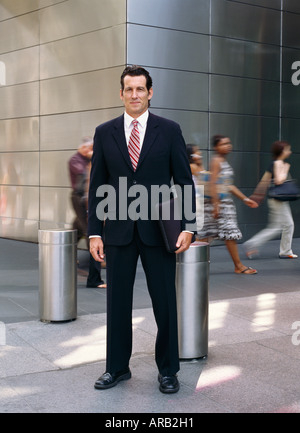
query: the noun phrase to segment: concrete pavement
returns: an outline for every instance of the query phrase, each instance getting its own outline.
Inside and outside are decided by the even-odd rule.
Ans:
[[[0,391],[0,413],[98,413],[107,414],[107,421],[117,414],[128,416],[132,414],[163,414],[167,416],[181,414],[222,413],[300,413],[300,386],[299,382],[300,360],[300,260],[282,260],[278,258],[278,241],[269,242],[260,258],[250,262],[244,259],[245,264],[255,267],[260,272],[256,275],[235,275],[228,253],[223,245],[211,247],[209,323],[209,353],[206,359],[182,361],[179,376],[181,388],[176,395],[163,395],[158,390],[157,371],[154,359],[154,345],[156,328],[142,270],[139,266],[135,291],[133,318],[134,330],[133,354],[130,366],[132,373],[132,378],[109,390],[99,391],[93,388],[94,382],[105,370],[105,352],[106,324],[105,305],[106,291],[102,289],[85,289],[84,263],[87,257],[86,251],[78,251],[82,268],[78,272],[78,316],[75,321],[63,323],[43,323],[38,318],[38,248],[36,244],[0,239],[0,269],[1,273],[0,290]],[[300,239],[295,239],[293,247],[295,253],[300,253]]]

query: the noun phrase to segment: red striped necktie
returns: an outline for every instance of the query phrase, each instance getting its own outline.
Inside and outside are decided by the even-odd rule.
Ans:
[[[140,151],[140,137],[138,127],[138,121],[133,119],[132,124],[133,124],[133,128],[129,139],[128,148],[129,153],[132,164],[134,170],[135,172],[138,163]]]

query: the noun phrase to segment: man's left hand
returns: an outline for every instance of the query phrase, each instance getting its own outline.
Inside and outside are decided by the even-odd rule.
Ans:
[[[181,253],[187,250],[192,242],[193,234],[188,232],[181,232],[176,243],[176,247],[178,247],[178,249],[174,252],[177,254]]]

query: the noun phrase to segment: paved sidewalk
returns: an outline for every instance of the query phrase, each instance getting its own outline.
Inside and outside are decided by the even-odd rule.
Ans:
[[[270,242],[264,251],[265,256],[254,261],[245,263],[257,268],[260,273],[251,276],[235,275],[226,249],[222,246],[211,247],[210,301],[209,310],[209,351],[207,359],[181,362],[179,377],[182,386],[178,394],[171,395],[161,394],[158,389],[157,374],[154,358],[154,344],[156,329],[141,268],[138,273],[135,297],[134,318],[134,341],[131,365],[132,378],[109,390],[97,391],[92,386],[105,367],[105,290],[85,289],[85,277],[78,275],[78,316],[75,321],[64,323],[43,323],[39,320],[37,304],[38,294],[38,276],[37,245],[0,239],[0,270],[1,274],[0,291],[0,319],[3,323],[0,328],[0,413],[64,413],[147,414],[246,413],[300,412],[300,386],[299,382],[300,360],[300,260],[281,260],[277,258],[278,241]],[[300,253],[300,239],[296,239],[293,246],[296,253]],[[85,259],[85,252],[80,252],[82,263]]]

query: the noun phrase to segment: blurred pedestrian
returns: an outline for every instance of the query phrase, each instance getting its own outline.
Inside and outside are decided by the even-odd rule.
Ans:
[[[196,199],[196,215],[197,231],[200,231],[202,229],[204,221],[204,185],[203,181],[205,177],[208,173],[204,168],[203,163],[203,159],[201,151],[197,145],[193,144],[187,144],[186,147],[189,162],[195,187]]]
[[[188,158],[190,165],[191,171],[195,182],[197,180],[196,179],[199,175],[204,169],[203,164],[203,159],[201,151],[197,145],[193,144],[187,144],[186,146]]]
[[[289,201],[282,201],[272,198],[268,198],[267,202],[268,206],[268,223],[267,227],[259,232],[246,242],[244,244],[247,257],[251,259],[258,255],[260,247],[268,241],[281,235],[279,258],[288,259],[295,259],[299,257],[292,250],[292,242],[294,230],[294,223]],[[273,160],[263,176],[254,193],[251,197],[257,202],[261,202],[268,190],[269,185],[273,182],[276,186],[285,182],[289,178],[290,164],[284,161],[291,156],[291,147],[289,143],[285,141],[275,141],[272,145],[271,149]]]
[[[241,262],[238,250],[237,240],[241,240],[242,236],[237,223],[236,208],[232,196],[233,195],[243,201],[243,203],[252,208],[258,207],[257,203],[244,195],[233,183],[233,170],[226,159],[232,148],[230,138],[220,135],[215,135],[212,140],[212,144],[215,152],[210,165],[210,178],[208,187],[205,192],[204,209],[204,224],[202,230],[199,232],[197,237],[203,241],[210,242],[215,239],[219,239],[225,241],[227,249],[233,261],[235,274],[257,274],[256,270],[246,266]]]
[[[85,238],[87,243],[88,251],[89,249],[89,240],[87,236],[87,199],[89,179],[90,165],[93,149],[93,140],[89,137],[84,137],[76,153],[70,159],[68,163],[70,178],[72,187],[71,200],[76,216],[73,222],[72,228],[77,230],[78,235],[77,240],[79,242],[81,238]],[[89,269],[86,286],[89,288],[105,288],[106,286],[101,277],[101,264],[94,259],[89,251]]]

